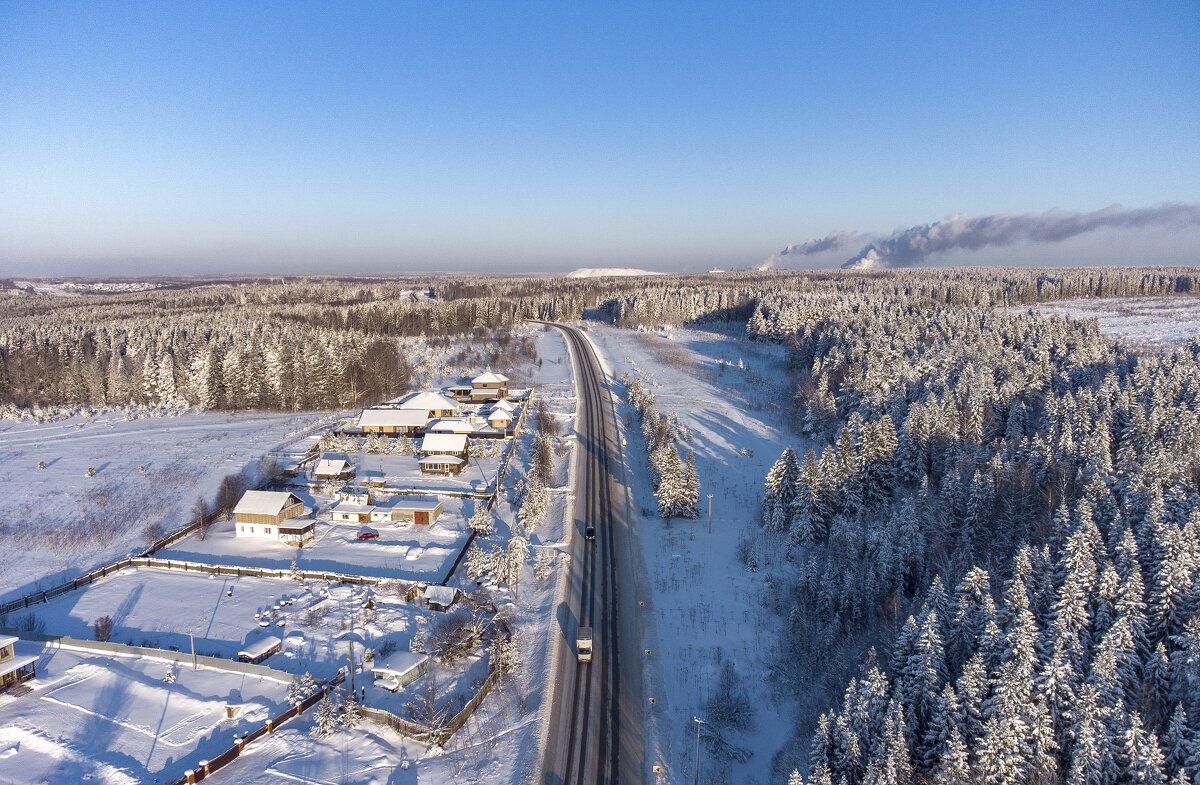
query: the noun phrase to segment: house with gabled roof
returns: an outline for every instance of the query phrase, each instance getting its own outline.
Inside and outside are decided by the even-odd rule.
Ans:
[[[510,378],[504,375],[492,372],[488,372],[476,377],[472,380],[472,400],[476,402],[507,397]]]
[[[439,417],[450,417],[456,415],[459,409],[459,403],[437,392],[429,391],[421,391],[413,394],[400,400],[396,407],[401,410],[425,411],[427,420]]]
[[[350,462],[347,456],[340,454],[325,454],[320,457],[313,470],[313,477],[322,480],[347,480],[353,478],[355,474],[355,468]]]
[[[234,509],[235,536],[240,537],[272,539],[299,546],[314,538],[314,529],[310,510],[304,506],[303,501],[293,493],[285,492],[250,490],[245,493]]]

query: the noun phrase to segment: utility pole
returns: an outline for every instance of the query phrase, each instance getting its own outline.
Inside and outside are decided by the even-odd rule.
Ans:
[[[193,630],[189,627],[189,638],[191,651],[192,663],[192,669],[194,673],[197,669],[197,661],[194,644]]]
[[[348,640],[349,646],[349,659],[350,667],[349,665],[350,687],[351,693],[355,692],[354,670],[353,639]]]
[[[711,494],[707,494],[708,504],[708,532],[711,536],[712,532],[712,513],[711,506],[713,494],[709,493]]]
[[[693,717],[693,720],[696,724],[696,741],[695,764],[695,785],[698,785],[699,777],[699,760],[700,738],[700,731],[704,721],[697,717]]]

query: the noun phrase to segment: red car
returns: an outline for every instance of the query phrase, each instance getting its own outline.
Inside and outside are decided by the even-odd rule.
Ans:
[[[357,539],[361,541],[377,539],[379,536],[378,532],[371,530],[363,530],[358,533]]]

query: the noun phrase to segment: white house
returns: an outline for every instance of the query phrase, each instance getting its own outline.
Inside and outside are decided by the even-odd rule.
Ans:
[[[365,505],[344,501],[340,501],[331,508],[332,520],[342,522],[362,523],[370,520],[375,507],[369,504]]]

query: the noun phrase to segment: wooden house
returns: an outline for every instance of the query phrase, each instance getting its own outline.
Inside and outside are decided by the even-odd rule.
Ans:
[[[471,385],[453,385],[445,389],[446,395],[458,401],[471,401],[473,389]]]
[[[0,639],[0,692],[36,677],[36,655],[16,656],[15,651],[15,644],[19,640],[16,636],[2,635]]]
[[[311,512],[296,495],[288,492],[280,492],[251,490],[245,493],[234,509],[235,535],[239,537],[256,537],[282,540],[285,528],[292,544],[301,544],[311,538],[312,521],[302,522]],[[303,531],[306,527],[309,535],[305,540]],[[300,543],[295,542],[295,537],[300,537]]]
[[[472,380],[472,400],[478,402],[506,397],[508,393],[509,378],[501,374],[489,372],[476,377]]]
[[[321,480],[332,481],[353,479],[355,473],[355,469],[346,456],[335,454],[322,455],[313,469],[313,478]]]
[[[437,454],[424,457],[418,461],[423,473],[429,474],[454,475],[461,473],[466,466],[466,461],[458,456]]]
[[[461,591],[456,588],[444,586],[429,586],[425,589],[424,596],[426,605],[429,609],[437,611],[447,611],[461,598]]]

